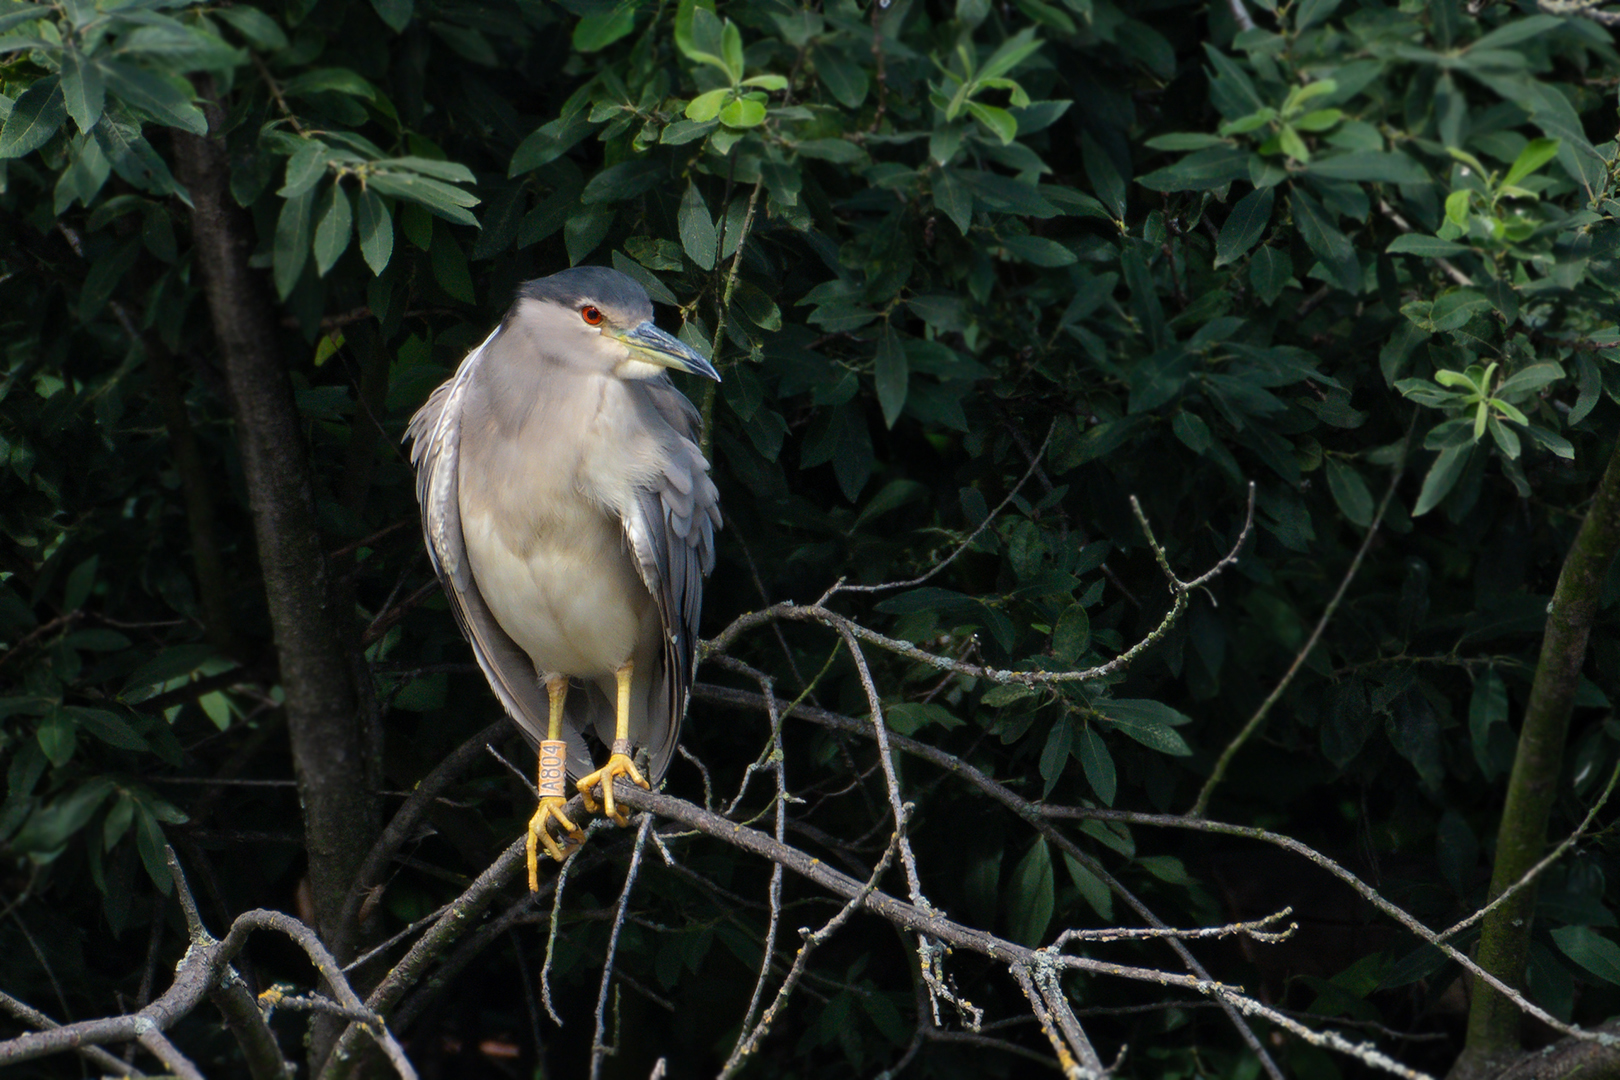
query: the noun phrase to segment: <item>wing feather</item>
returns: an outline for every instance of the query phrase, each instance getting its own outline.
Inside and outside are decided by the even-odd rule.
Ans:
[[[718,494],[698,445],[702,420],[697,410],[665,377],[639,383],[648,402],[669,427],[671,437],[664,447],[665,466],[624,510],[622,523],[641,577],[656,601],[665,631],[662,701],[649,701],[648,755],[653,775],[661,778],[674,751],[695,671],[704,578],[714,566],[714,533],[719,528]],[[663,716],[654,715],[661,705]]]
[[[463,406],[477,367],[501,330],[497,328],[463,362],[454,377],[436,389],[408,425],[406,436],[411,442],[411,460],[417,471],[417,496],[422,509],[425,544],[462,633],[470,641],[476,660],[505,709],[532,743],[545,736],[549,707],[530,659],[496,622],[470,571],[461,524],[458,483],[460,427]],[[568,736],[574,756],[589,755],[581,737],[570,730]]]

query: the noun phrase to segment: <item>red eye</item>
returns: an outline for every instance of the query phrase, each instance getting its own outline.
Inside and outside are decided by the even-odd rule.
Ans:
[[[592,326],[598,326],[603,322],[604,318],[603,314],[596,306],[586,305],[581,310],[581,317],[588,324]]]

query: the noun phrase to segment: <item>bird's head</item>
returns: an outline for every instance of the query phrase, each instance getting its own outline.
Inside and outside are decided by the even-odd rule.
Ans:
[[[606,267],[578,266],[523,284],[507,319],[507,327],[534,338],[555,362],[605,373],[627,380],[652,378],[666,369],[680,370],[719,381],[719,373],[701,354],[654,324],[652,303],[644,287],[626,274]]]

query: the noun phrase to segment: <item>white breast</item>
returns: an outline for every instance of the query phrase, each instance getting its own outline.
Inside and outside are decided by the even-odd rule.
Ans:
[[[465,544],[474,580],[503,630],[531,657],[537,671],[591,678],[607,677],[631,657],[652,597],[636,573],[617,522],[580,499],[526,522],[507,520],[500,513],[475,512],[463,487],[462,519]]]
[[[463,535],[472,576],[502,629],[529,655],[538,672],[590,678],[608,677],[633,656],[639,638],[656,631],[653,598],[637,572],[615,509],[634,505],[634,492],[656,466],[643,433],[625,429],[629,411],[611,406],[626,391],[618,380],[605,376],[581,383],[567,401],[508,390],[502,407],[527,398],[533,407],[503,416],[474,402],[463,422],[476,429],[479,454],[462,454],[457,482]]]

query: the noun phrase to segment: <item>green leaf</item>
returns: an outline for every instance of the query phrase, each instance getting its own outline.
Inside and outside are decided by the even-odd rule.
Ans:
[[[1328,18],[1339,6],[1340,0],[1302,0],[1295,14],[1295,27],[1297,31],[1302,31]]]
[[[59,77],[52,75],[37,80],[18,97],[0,132],[0,159],[18,158],[42,146],[58,131],[67,114]]]
[[[1324,757],[1336,767],[1342,769],[1359,754],[1371,730],[1373,716],[1364,682],[1356,678],[1348,678],[1326,687],[1325,700],[1320,719],[1320,744]]]
[[[740,31],[735,23],[728,19],[724,23],[722,34],[722,56],[725,62],[725,68],[734,84],[740,82],[744,73],[744,53]]]
[[[1053,654],[1063,664],[1074,664],[1089,646],[1091,631],[1089,616],[1084,606],[1076,602],[1068,607],[1059,618],[1052,634]]]
[[[132,65],[111,59],[100,62],[108,90],[124,103],[133,106],[160,124],[181,129],[199,137],[207,134],[208,122],[201,110],[191,103],[188,95],[167,79]]]
[[[372,7],[383,22],[396,33],[402,33],[410,22],[413,14],[414,0],[371,0]]]
[[[1011,143],[1017,134],[1017,122],[1010,112],[997,107],[985,105],[975,101],[969,101],[966,106],[969,113],[983,124],[1005,144]]]
[[[1304,141],[1293,127],[1285,124],[1278,131],[1277,136],[1278,144],[1284,153],[1290,158],[1298,162],[1305,163],[1310,161],[1311,155]],[[1263,146],[1262,152],[1267,152]]]
[[[142,751],[150,750],[149,744],[126,719],[107,710],[76,706],[62,706],[60,711],[82,729],[104,742],[117,748]]]
[[[83,608],[93,590],[100,556],[92,556],[80,563],[68,574],[64,588],[63,609],[68,612],[76,612]]]
[[[1558,139],[1541,138],[1530,141],[1518,155],[1501,181],[1501,187],[1516,186],[1529,176],[1540,169],[1557,156],[1560,143]]]
[[[327,156],[331,149],[318,141],[310,140],[302,143],[288,159],[283,186],[276,193],[284,198],[291,198],[311,190],[326,172]]]
[[[839,104],[850,110],[859,109],[866,100],[870,85],[867,71],[860,63],[852,62],[843,50],[826,46],[819,46],[811,51],[815,74],[820,82]]]
[[[1469,458],[1469,447],[1456,447],[1441,452],[1426,474],[1417,503],[1412,512],[1413,517],[1421,516],[1429,512],[1449,494],[1461,476]]]
[[[42,722],[36,732],[36,738],[41,749],[53,766],[60,768],[72,758],[76,743],[76,728],[66,716],[58,709]]]
[[[972,193],[945,169],[935,174],[933,181],[933,202],[935,207],[956,225],[961,235],[965,237],[971,228],[974,202]]]
[[[1251,285],[1262,300],[1268,305],[1275,302],[1292,277],[1292,267],[1287,254],[1270,247],[1261,247],[1250,260],[1249,276]]]
[[[1605,982],[1620,986],[1620,946],[1599,934],[1591,926],[1565,926],[1551,930],[1552,938],[1562,952],[1587,972]]]
[[[575,51],[586,54],[598,51],[630,34],[634,30],[637,0],[622,0],[608,11],[584,16],[574,28],[572,41]]]
[[[1126,185],[1112,159],[1088,133],[1083,131],[1081,135],[1082,160],[1094,191],[1115,220],[1124,221],[1127,208],[1127,192]]]
[[[135,816],[137,849],[150,878],[166,896],[172,889],[174,883],[165,858],[166,843],[160,824],[144,803],[137,804]]]
[[[1237,180],[1247,180],[1250,175],[1250,161],[1253,156],[1248,150],[1223,144],[1193,153],[1171,165],[1138,177],[1136,183],[1151,190],[1167,193],[1181,191],[1202,191],[1215,189]]]
[[[1412,233],[1399,236],[1386,247],[1386,253],[1413,255],[1430,258],[1450,257],[1467,253],[1472,250],[1466,245],[1426,235]]]
[[[1375,511],[1375,503],[1360,473],[1353,467],[1337,458],[1329,456],[1324,463],[1330,492],[1341,512],[1354,524],[1362,528],[1370,527]]]
[[[1066,852],[1063,857],[1075,886],[1087,903],[1096,913],[1105,925],[1113,925],[1114,921],[1112,903],[1112,894],[1106,884],[1090,870]]]
[[[1564,372],[1561,366],[1554,362],[1539,362],[1520,370],[1503,382],[1494,392],[1494,396],[1515,403],[1529,396],[1545,386],[1564,378]]]
[[[1144,144],[1147,148],[1168,151],[1195,151],[1220,146],[1229,146],[1226,140],[1218,135],[1203,133],[1171,133],[1149,139]]]
[[[66,109],[81,132],[89,132],[101,118],[104,101],[104,79],[96,62],[71,47],[64,50],[61,57],[61,85]]]
[[[1072,718],[1066,714],[1061,716],[1052,725],[1038,762],[1038,770],[1044,782],[1043,798],[1049,797],[1067,765],[1072,750],[1073,726]]]
[[[1033,55],[1043,43],[1035,38],[1035,28],[1027,27],[1002,43],[977,71],[977,78],[981,82],[1008,74],[1026,59]]]
[[[1116,769],[1111,754],[1099,733],[1088,725],[1080,733],[1074,751],[1079,758],[1088,782],[1102,803],[1112,807],[1117,791]]]
[[[349,245],[353,229],[353,213],[349,198],[342,188],[341,183],[335,181],[315,232],[313,247],[318,275],[324,277]]]
[[[13,9],[0,14],[0,33],[8,32],[19,26],[46,18],[52,13],[52,6],[44,4],[28,2],[20,5],[15,5]]]
[[[686,118],[701,123],[716,119],[719,115],[722,105],[733,92],[730,87],[722,87],[702,94],[691,100],[684,111]]]
[[[1069,248],[1055,240],[1030,235],[1006,236],[1002,241],[1002,246],[1013,258],[1042,267],[1058,267],[1071,265],[1079,259]]]
[[[405,156],[376,162],[379,167],[391,169],[402,169],[432,177],[450,183],[476,183],[476,178],[472,171],[460,163],[421,156]],[[478,201],[474,199],[462,205],[472,205]]]
[[[728,103],[720,110],[719,119],[725,126],[738,129],[744,129],[760,125],[765,119],[766,109],[763,103],[749,98],[737,98]]]
[[[718,237],[712,217],[696,184],[690,181],[678,214],[678,228],[683,248],[689,258],[703,270],[713,270],[716,261]]]
[[[177,194],[189,207],[191,198],[178,185],[162,159],[135,127],[117,122],[109,115],[105,115],[92,133],[117,174],[132,185],[156,195]]]
[[[287,38],[277,23],[265,13],[250,6],[238,5],[213,9],[213,14],[234,28],[253,45],[266,52],[275,52],[287,47]]]
[[[662,161],[639,159],[620,163],[603,169],[587,183],[580,197],[582,203],[588,205],[619,202],[634,198],[652,189],[669,175]]]
[[[1509,708],[1506,686],[1494,667],[1487,667],[1484,673],[1475,680],[1470,700],[1468,718],[1471,745],[1476,761],[1488,779],[1496,774],[1490,758],[1490,727],[1495,724],[1507,724]]]
[[[314,201],[313,188],[284,201],[278,219],[273,246],[273,279],[280,299],[285,300],[299,280],[310,253],[310,238]]]
[[[1096,710],[1108,724],[1151,749],[1174,756],[1190,756],[1192,751],[1183,738],[1173,728],[1190,722],[1190,718],[1162,703],[1146,699],[1102,699],[1095,703]]]
[[[706,11],[712,16],[715,10],[714,0],[679,0],[674,25],[674,36],[677,46],[685,56],[693,58],[698,47],[693,28],[693,24],[698,11]]]
[[[1445,200],[1445,209],[1446,219],[1460,230],[1468,229],[1472,199],[1472,192],[1466,189],[1451,192]]]
[[[1290,204],[1295,223],[1307,245],[1333,276],[1335,282],[1346,291],[1360,292],[1361,275],[1357,256],[1349,240],[1332,222],[1319,203],[1297,188],[1290,196]]]
[[[1008,894],[1008,936],[1014,941],[1031,948],[1038,947],[1043,940],[1053,913],[1055,898],[1053,871],[1045,839],[1037,839],[1034,845],[1019,862],[1010,879]]]
[[[362,98],[368,101],[376,100],[377,90],[369,81],[350,69],[328,67],[307,71],[282,84],[281,91],[284,97],[305,97],[326,93],[335,93]]]
[[[430,257],[435,280],[452,297],[465,303],[471,304],[477,302],[469,271],[467,258],[460,244],[444,225],[440,224],[435,226]]]
[[[477,226],[477,219],[465,208],[479,203],[479,198],[449,184],[413,172],[377,172],[369,175],[366,183],[378,193],[419,205],[434,215],[456,224]]]
[[[523,140],[514,153],[508,171],[508,176],[513,177],[532,171],[558,158],[584,139],[600,125],[590,120],[588,108],[581,109],[541,126]]]
[[[1431,181],[1431,176],[1418,162],[1403,153],[1359,150],[1327,157],[1314,158],[1305,170],[1308,174],[1322,179],[1372,183],[1405,184],[1425,184]]]
[[[1173,432],[1182,443],[1201,456],[1207,454],[1213,443],[1213,438],[1206,422],[1196,414],[1180,411],[1175,416],[1172,422]]]
[[[887,428],[892,428],[904,407],[909,383],[909,370],[905,351],[898,335],[890,325],[885,323],[878,341],[874,363],[874,378],[878,398]]]
[[[1317,133],[1329,130],[1342,120],[1344,115],[1340,109],[1323,109],[1308,113],[1293,120],[1292,125],[1296,130],[1311,133]]]
[[[374,275],[380,275],[390,262],[394,242],[392,218],[385,203],[374,191],[367,189],[360,192],[358,218],[358,230],[362,255]]]
[[[1248,252],[1263,234],[1271,216],[1275,194],[1273,187],[1251,191],[1235,205],[1220,229],[1216,243],[1215,267],[1234,262]]]

